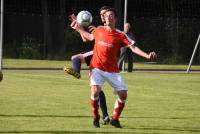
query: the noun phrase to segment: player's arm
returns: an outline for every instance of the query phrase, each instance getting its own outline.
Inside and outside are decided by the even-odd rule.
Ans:
[[[87,41],[90,40],[88,41],[93,41],[94,39],[94,38],[93,34],[90,33],[85,31],[85,30],[82,29],[77,27],[76,30],[77,31],[81,34],[82,38],[83,38]]]
[[[80,33],[81,35],[82,36],[86,39],[90,41],[94,40],[94,38],[93,34],[91,34],[87,32],[83,29],[81,28],[79,24],[78,24],[76,20],[73,20],[71,24],[71,27]]]
[[[91,25],[87,28],[89,28],[89,32],[91,33],[97,28],[93,25]]]
[[[88,41],[81,33],[80,35],[81,37],[83,42],[87,42]]]
[[[135,41],[131,39],[125,34],[124,33],[123,43],[128,45],[128,46],[132,51],[134,53],[138,55],[147,59],[153,59],[157,57],[155,52],[151,52],[148,54],[140,49],[140,48],[134,45],[135,43]]]
[[[148,55],[147,53],[143,51],[138,47],[133,44],[131,45],[129,45],[129,47],[132,51],[134,53],[138,55],[147,59],[152,59],[156,58],[156,53],[154,52],[150,52]]]
[[[76,21],[77,18],[75,18],[77,17],[73,14],[70,15],[70,20],[72,21]],[[85,35],[80,34],[81,37],[83,41],[84,42],[90,41],[88,39],[83,36]],[[89,26],[89,31],[91,31],[91,26],[90,28]],[[81,26],[79,27],[83,30],[84,30]],[[92,28],[93,29],[93,26]],[[92,31],[93,31],[93,30],[92,30]]]
[[[90,33],[91,33],[97,28],[95,26],[91,25],[88,27]],[[90,41],[88,40],[81,34],[80,34],[83,41],[84,42]]]

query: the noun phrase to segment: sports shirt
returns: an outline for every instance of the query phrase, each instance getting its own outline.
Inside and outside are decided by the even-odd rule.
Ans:
[[[118,59],[118,55],[120,48],[134,44],[135,42],[129,38],[122,32],[116,29],[111,31],[108,31],[105,27],[101,26],[102,27],[98,27],[93,31],[94,39],[95,39],[94,50],[92,60],[90,64],[90,69],[95,68],[108,72],[119,72],[118,65],[117,66]]]

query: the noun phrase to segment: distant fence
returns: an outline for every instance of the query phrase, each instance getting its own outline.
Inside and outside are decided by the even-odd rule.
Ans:
[[[96,25],[100,24],[99,9],[101,6],[106,5],[112,6],[118,9],[119,18],[118,27],[122,29],[124,0],[78,0],[5,0],[5,20],[4,27],[5,25],[4,34],[5,41],[4,50],[4,57],[20,58],[49,59],[64,59],[68,58],[75,53],[81,52],[81,40],[76,32],[73,32],[68,26],[70,22],[68,20],[68,15],[72,13],[77,13],[81,10],[88,10],[93,14],[94,20],[94,24]],[[127,20],[131,23],[133,29],[132,29],[138,41],[139,47],[148,51],[152,49],[157,51],[160,57],[158,60],[163,63],[188,63],[198,35],[200,31],[200,0],[128,0],[128,16]],[[193,63],[200,64],[200,48],[198,50]],[[140,58],[136,57],[136,60],[141,60]],[[26,53],[30,53],[27,57]]]

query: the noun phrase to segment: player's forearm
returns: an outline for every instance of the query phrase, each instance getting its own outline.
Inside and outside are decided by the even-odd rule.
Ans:
[[[150,59],[149,54],[146,53],[136,46],[130,46],[130,48],[132,51],[134,53],[138,55],[147,59],[149,59],[149,57]]]
[[[83,38],[86,40],[92,41],[94,39],[92,34],[89,33],[83,30],[83,29],[78,28],[76,29],[81,35],[83,40]]]
[[[87,42],[88,40],[81,34],[80,34],[83,42]]]

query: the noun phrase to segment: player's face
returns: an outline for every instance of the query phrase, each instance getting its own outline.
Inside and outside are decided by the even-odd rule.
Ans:
[[[105,19],[104,15],[106,11],[107,10],[101,10],[100,13],[102,23],[105,23]]]
[[[104,16],[105,17],[105,21],[107,26],[114,26],[116,21],[115,15],[113,11],[107,11]]]

